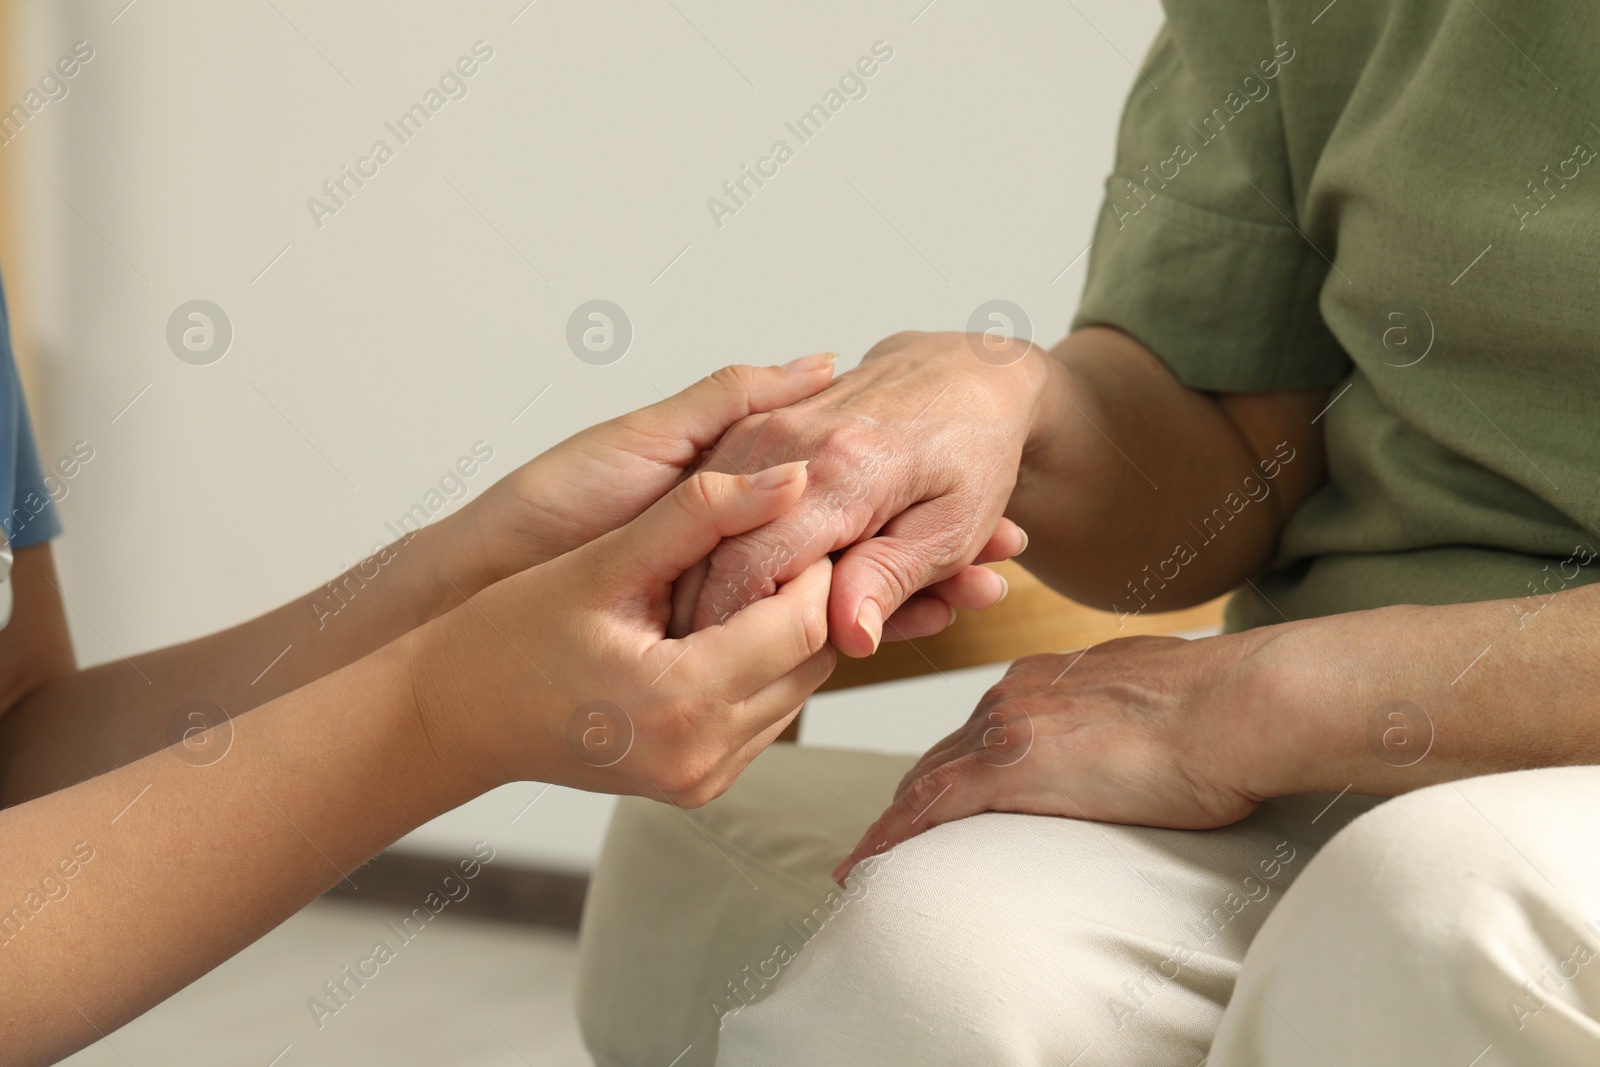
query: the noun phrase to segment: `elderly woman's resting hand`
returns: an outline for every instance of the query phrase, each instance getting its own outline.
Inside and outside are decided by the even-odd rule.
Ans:
[[[1247,816],[1266,795],[1250,776],[1260,739],[1244,730],[1264,695],[1253,653],[1269,639],[1264,631],[1187,641],[1169,637],[1127,637],[1073,653],[1030,656],[1016,661],[1003,679],[987,692],[966,724],[933,747],[901,781],[894,800],[835,873],[841,882],[857,862],[940,824],[987,811],[1051,815],[1107,822],[1196,829],[1224,826]]]

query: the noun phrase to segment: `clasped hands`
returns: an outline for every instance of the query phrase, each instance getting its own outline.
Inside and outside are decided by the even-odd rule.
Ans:
[[[962,334],[901,334],[877,345],[858,368],[834,380],[832,356],[809,356],[778,368],[728,367],[669,399],[582,432],[519,468],[446,522],[439,565],[456,605],[403,639],[423,733],[443,764],[483,788],[527,778],[695,806],[719,795],[784,728],[833,668],[835,651],[862,657],[888,640],[936,634],[961,610],[982,610],[1005,596],[1004,579],[975,564],[1009,558],[1026,548],[1027,535],[1004,515],[1025,449],[1042,425],[1050,383],[1049,357],[1035,347],[1004,367],[976,357]],[[842,867],[942,820],[979,810],[1018,810],[1183,825],[1221,825],[1255,806],[1248,790],[1178,775],[1192,731],[1170,714],[1208,674],[1170,671],[1147,644],[1118,653],[1115,642],[1097,649],[1078,675],[1099,681],[1099,704],[1071,685],[1027,697],[1032,762],[1024,769],[984,757],[993,710],[1025,706],[1009,695],[1051,667],[1038,657],[1020,662],[959,732],[929,754],[907,779],[895,804]],[[1130,686],[1129,656],[1143,669],[1177,678],[1150,707],[1103,683],[1111,676]],[[1072,765],[1095,770],[1087,784],[1060,785]]]

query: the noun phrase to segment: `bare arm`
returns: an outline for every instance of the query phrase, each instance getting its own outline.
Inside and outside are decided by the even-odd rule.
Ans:
[[[238,715],[341,668],[436,615],[481,587],[465,573],[442,573],[453,528],[441,522],[395,544],[324,587],[253,620],[200,639],[76,673],[49,545],[20,550],[13,574],[18,605],[17,619],[0,644],[0,672],[8,699],[0,707],[0,808],[88,779],[173,743],[184,732]]]
[[[1226,773],[1250,794],[1267,796],[1316,791],[1393,795],[1431,784],[1505,770],[1600,763],[1600,586],[1589,585],[1515,599],[1439,606],[1406,605],[1324,617],[1276,628],[1249,665],[1250,701],[1227,727],[1216,731],[1216,743],[1236,750],[1214,754]]]
[[[163,750],[106,774],[0,812],[0,843],[6,858],[0,886],[0,1064],[51,1063],[139,1014],[258,938],[411,827],[469,798],[472,793],[434,764],[403,686],[405,674],[377,655],[234,720],[229,754],[214,765],[199,767]]]
[[[1223,594],[1265,565],[1273,552],[1283,521],[1325,478],[1321,431],[1311,421],[1326,399],[1322,391],[1218,395],[1187,389],[1150,351],[1129,336],[1106,327],[1075,331],[1049,354],[1050,375],[1007,513],[1030,534],[1029,550],[1019,560],[1064,593],[1091,606],[1120,612],[1177,610]]]

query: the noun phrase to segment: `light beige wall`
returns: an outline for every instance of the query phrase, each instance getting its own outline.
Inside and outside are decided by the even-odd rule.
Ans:
[[[1159,18],[1154,2],[869,3],[745,4],[717,0],[553,2],[392,3],[247,3],[12,0],[29,27],[12,63],[29,78],[81,38],[97,50],[68,95],[30,126],[19,186],[22,249],[0,249],[23,298],[25,336],[43,371],[38,407],[47,458],[87,439],[97,453],[63,504],[68,532],[58,547],[81,658],[95,662],[222,627],[307,589],[360,556],[480,438],[496,449],[481,484],[588,423],[648,402],[727,361],[773,362],[834,348],[848,366],[877,339],[900,328],[962,328],[980,302],[1004,296],[1029,310],[1039,338],[1060,337],[1078,297],[1087,242],[1122,100]],[[385,127],[479,39],[495,48],[463,100],[450,102],[319,230],[305,202],[386,132]],[[530,786],[445,823],[444,839],[489,826],[536,854],[582,864],[605,804],[554,792],[511,827]],[[188,366],[169,352],[163,330],[174,307],[195,297],[216,301],[234,322],[233,350],[213,366]],[[563,339],[569,313],[595,296],[622,304],[637,331],[631,352],[612,367],[581,363]],[[881,39],[895,50],[867,87],[803,147],[785,128]],[[705,202],[783,137],[797,154],[719,230]]]
[[[22,210],[18,195],[19,159],[16,145],[0,146],[0,270],[14,299],[19,280],[16,271],[21,253],[18,227]],[[16,60],[22,51],[14,3],[10,0],[0,0],[0,99],[11,101],[21,93],[21,81]],[[15,353],[21,375],[30,393],[37,390],[30,351],[23,345],[17,344]],[[27,336],[26,327],[15,330],[19,339]],[[26,311],[21,307],[11,309],[13,316]]]

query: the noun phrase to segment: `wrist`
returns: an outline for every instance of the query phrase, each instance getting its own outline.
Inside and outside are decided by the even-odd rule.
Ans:
[[[570,464],[561,463],[562,446],[534,458],[434,527],[439,528],[444,572],[463,595],[473,595],[506,578],[555,559],[598,535],[596,530],[577,527],[560,516],[575,509],[571,500],[564,509],[548,495],[552,488],[570,485],[576,480]],[[450,608],[460,604],[462,597],[451,590]]]
[[[461,605],[464,601],[506,576],[494,572],[491,562],[499,557],[488,543],[474,505],[469,506],[423,528],[397,544],[396,550],[412,554],[418,603],[424,606],[424,614],[416,623],[427,622]]]
[[[1236,682],[1222,696],[1231,711],[1231,721],[1223,741],[1224,757],[1233,761],[1232,774],[1248,794],[1260,799],[1322,790],[1314,780],[1319,769],[1315,751],[1321,731],[1312,726],[1316,666],[1306,659],[1316,655],[1304,637],[1297,639],[1292,625],[1264,627],[1229,637],[1249,642],[1233,673]]]
[[[340,705],[356,711],[346,737],[371,760],[388,768],[396,791],[390,801],[397,811],[404,810],[404,830],[463,804],[496,785],[481,780],[453,746],[454,738],[426,714],[417,677],[418,631],[414,630],[374,651],[318,685],[342,682],[349,687]]]
[[[1431,681],[1391,655],[1420,624],[1415,614],[1428,609],[1400,606],[1316,618],[1262,628],[1260,640],[1245,664],[1245,683],[1240,705],[1249,722],[1239,733],[1239,756],[1247,762],[1250,787],[1264,797],[1319,792],[1390,796],[1456,776],[1433,743],[1438,702],[1425,698],[1420,688]]]
[[[464,801],[512,780],[496,771],[493,762],[476,754],[473,706],[460,681],[477,673],[471,659],[471,647],[455,640],[465,612],[473,612],[474,606],[460,603],[457,607],[407,634],[375,653],[400,682],[405,714],[428,757],[430,772]]]
[[[1070,404],[1071,391],[1075,387],[1068,366],[1052,353],[1036,345],[1032,345],[1021,363],[1026,373],[1024,380],[1024,399],[1027,406],[1027,429],[1023,449],[1023,463],[1057,437],[1057,428]]]

